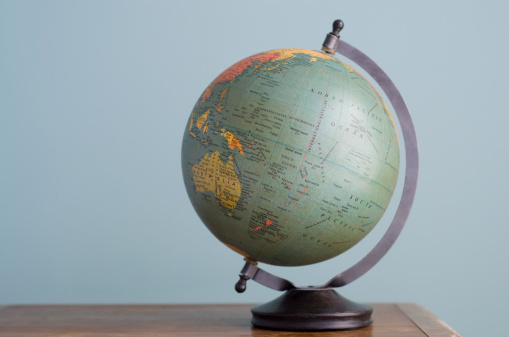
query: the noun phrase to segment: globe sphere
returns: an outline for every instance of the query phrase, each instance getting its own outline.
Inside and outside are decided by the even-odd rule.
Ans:
[[[397,181],[399,168],[399,142],[393,119],[386,104],[373,86],[354,68],[324,52],[299,49],[278,49],[257,54],[241,60],[224,71],[207,87],[194,106],[185,129],[182,146],[182,169],[185,186],[192,205],[203,222],[220,241],[249,260],[284,266],[306,265],[326,260],[345,252],[368,234],[380,220],[390,201]]]

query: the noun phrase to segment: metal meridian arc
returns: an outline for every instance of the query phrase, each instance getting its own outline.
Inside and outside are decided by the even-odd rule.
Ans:
[[[418,172],[418,149],[415,131],[409,111],[400,93],[388,75],[369,57],[354,47],[340,39],[334,46],[338,53],[353,61],[371,76],[381,88],[391,103],[396,113],[402,130],[406,157],[406,166],[404,186],[400,202],[392,223],[380,241],[368,254],[353,266],[337,275],[325,284],[314,288],[320,288],[341,287],[352,282],[367,272],[382,259],[395,242],[402,230],[408,217],[416,192]],[[275,290],[283,291],[298,288],[291,282],[258,268],[254,262],[248,261],[241,272],[240,278],[235,287],[238,293],[245,291],[246,281],[250,279]]]
[[[337,52],[353,61],[363,69],[375,80],[385,93],[392,105],[398,118],[402,131],[405,148],[406,162],[406,168],[404,186],[400,202],[394,218],[390,226],[385,234],[379,242],[366,256],[353,266],[345,271],[339,274],[329,281],[322,287],[341,287],[355,280],[372,268],[375,264],[379,262],[395,242],[404,226],[409,214],[415,195],[417,185],[418,171],[418,152],[417,141],[415,131],[411,117],[407,107],[400,93],[392,81],[384,71],[371,59],[366,55],[354,47],[341,40],[336,49]]]

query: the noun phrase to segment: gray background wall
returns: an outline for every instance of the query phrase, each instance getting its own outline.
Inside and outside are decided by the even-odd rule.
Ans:
[[[286,47],[318,49],[334,18],[346,21],[341,37],[369,55],[389,74],[404,96],[412,114],[420,144],[421,174],[414,207],[404,232],[384,260],[362,278],[341,290],[343,295],[359,301],[417,302],[431,310],[465,336],[504,336],[504,321],[509,314],[507,280],[508,196],[509,55],[507,3],[502,1],[361,1],[209,1],[0,1],[0,304],[57,303],[171,303],[262,302],[279,295],[252,282],[244,295],[235,294],[233,287],[243,263],[242,258],[219,243],[200,222],[186,197],[180,171],[180,145],[188,115],[201,92],[220,72],[239,59],[264,50]],[[354,262],[382,232],[377,232],[357,249],[331,261],[306,268],[266,268],[301,285],[322,283]]]

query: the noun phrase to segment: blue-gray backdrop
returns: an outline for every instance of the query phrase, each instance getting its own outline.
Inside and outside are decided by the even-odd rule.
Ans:
[[[243,259],[219,243],[200,222],[187,199],[180,172],[180,145],[188,115],[201,92],[220,72],[243,57],[265,50],[286,47],[319,49],[334,19],[341,18],[346,24],[341,37],[372,57],[394,80],[411,109],[420,145],[421,175],[414,207],[404,232],[388,255],[368,274],[342,290],[343,295],[359,301],[417,302],[434,312],[465,336],[503,336],[508,313],[508,243],[509,85],[508,2],[500,1],[300,1],[4,1],[0,1],[0,304],[55,303],[141,303],[258,302],[273,299],[278,293],[253,283],[242,296],[232,290]],[[267,268],[302,285],[322,283],[363,255],[362,248],[325,263],[303,268]]]

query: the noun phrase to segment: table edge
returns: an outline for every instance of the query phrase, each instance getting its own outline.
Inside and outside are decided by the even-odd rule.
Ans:
[[[447,336],[448,337],[462,337],[458,333],[447,324],[429,310],[417,304],[413,303],[395,303],[399,310],[404,314],[418,327],[428,336],[433,337]]]

